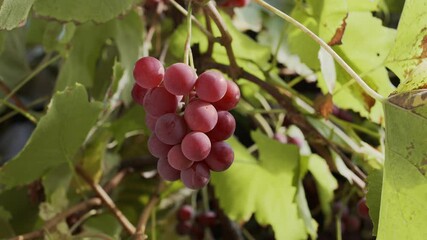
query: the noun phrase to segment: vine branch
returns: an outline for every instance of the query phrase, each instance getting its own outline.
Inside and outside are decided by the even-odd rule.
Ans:
[[[133,225],[126,217],[117,207],[114,202],[109,196],[106,192],[99,184],[95,183],[92,179],[81,167],[77,166],[76,168],[76,172],[88,183],[102,201],[111,211],[126,231],[131,235],[135,233],[136,229]]]
[[[135,235],[135,240],[145,240],[146,238],[145,232],[147,223],[152,212],[159,201],[160,199],[160,194],[164,188],[165,186],[164,181],[160,180],[160,181],[155,191],[150,198],[150,199],[140,215],[138,224],[136,230],[137,228]]]

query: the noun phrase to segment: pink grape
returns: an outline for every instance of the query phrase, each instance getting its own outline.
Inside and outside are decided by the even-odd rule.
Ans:
[[[205,186],[206,186],[209,181],[210,177],[210,172],[208,167],[205,163],[201,162],[199,163],[195,163],[192,167],[182,171],[180,175],[181,179],[185,186],[192,189],[199,189]]]
[[[193,162],[184,156],[181,149],[181,144],[179,144],[174,146],[169,150],[169,151],[167,155],[169,164],[174,168],[178,170],[184,170],[192,166]]]
[[[225,0],[221,2],[220,5],[224,7],[243,7],[249,4],[250,0]]]
[[[136,62],[133,73],[135,80],[137,84],[144,88],[149,89],[153,88],[157,86],[162,82],[165,72],[163,65],[160,61],[153,57],[143,57]]]
[[[197,95],[200,99],[209,102],[215,102],[220,100],[225,94],[227,90],[227,82],[221,73],[217,71],[212,70],[208,70],[201,74],[197,80],[195,87]]]
[[[216,110],[214,106],[209,103],[199,100],[194,100],[188,104],[185,110],[184,115],[185,120],[190,129],[194,131],[207,132],[213,129],[216,124],[218,119],[218,115]]]
[[[165,72],[164,81],[164,85],[166,89],[171,93],[177,95],[187,95],[193,88],[197,78],[195,71],[189,66],[183,63],[175,63],[167,68]]]
[[[216,171],[218,172],[223,171],[229,168],[233,162],[234,160],[234,152],[233,150],[227,143],[223,142],[216,142],[212,144],[212,145],[210,153],[206,159],[204,161],[209,167],[212,171]]]
[[[227,80],[227,90],[223,98],[218,101],[213,103],[213,104],[218,111],[222,110],[227,111],[228,111],[232,109],[236,106],[240,99],[240,91],[238,86],[234,82]]]
[[[366,203],[366,198],[363,198],[359,200],[357,204],[357,211],[358,213],[362,218],[369,219],[369,209]]]
[[[184,205],[178,210],[177,215],[178,220],[183,221],[189,221],[194,217],[195,213],[195,212],[194,208],[190,205]]]
[[[275,133],[273,136],[273,140],[274,139],[279,142],[284,144],[288,143],[288,139],[287,136],[281,133],[277,133],[279,132]]]
[[[147,142],[149,152],[154,156],[160,158],[165,157],[169,154],[168,153],[172,147],[172,145],[169,145],[164,143],[159,140],[155,134],[151,134],[148,140],[148,144]]]
[[[163,87],[158,87],[148,91],[144,99],[143,105],[146,111],[150,114],[155,117],[159,117],[167,113],[174,113],[178,106],[178,101],[177,96],[170,93]]]
[[[143,101],[146,94],[148,90],[135,83],[132,89],[131,93],[133,100],[137,103],[141,105],[143,105]]]
[[[213,141],[222,141],[227,139],[231,136],[232,136],[235,130],[236,124],[235,120],[233,116],[233,115],[226,111],[219,111],[218,114],[218,119],[217,123],[213,129],[209,132],[208,131],[207,136]]]
[[[201,161],[206,158],[209,154],[211,149],[211,143],[207,135],[201,132],[191,132],[186,135],[182,141],[181,146],[182,151],[184,155],[185,156],[192,161]]]
[[[145,117],[145,121],[146,125],[148,128],[149,129],[153,132],[155,129],[155,125],[157,121],[158,118],[153,116],[148,113],[146,113]]]
[[[179,179],[180,177],[180,172],[169,165],[167,158],[159,158],[158,162],[157,163],[157,171],[161,178],[168,181],[175,181]]]
[[[170,145],[174,145],[180,143],[184,137],[187,132],[187,127],[183,118],[173,113],[168,113],[158,118],[155,128],[155,132],[160,141]]]

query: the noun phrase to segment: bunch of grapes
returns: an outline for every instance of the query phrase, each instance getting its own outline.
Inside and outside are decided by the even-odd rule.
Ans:
[[[228,111],[236,106],[240,98],[240,90],[234,82],[226,80],[220,72],[213,70],[207,70],[198,77],[192,67],[182,63],[176,63],[170,66],[165,70],[162,64],[154,57],[145,57],[138,60],[135,65],[134,72],[135,84],[132,91],[133,99],[144,107],[146,112],[146,123],[152,133],[148,141],[148,148],[151,154],[158,158],[157,169],[160,176],[165,180],[172,181],[180,179],[188,188],[195,189],[201,188],[207,184],[210,178],[210,171],[224,171],[230,167],[234,159],[234,153],[231,147],[224,141],[233,135],[236,125],[234,117]]]
[[[192,239],[204,239],[204,233],[205,228],[209,228],[215,226],[218,222],[216,213],[212,211],[207,211],[195,213],[195,211],[193,207],[189,205],[184,205],[178,210],[177,215],[178,223],[176,227],[176,232],[180,235],[190,235]]]

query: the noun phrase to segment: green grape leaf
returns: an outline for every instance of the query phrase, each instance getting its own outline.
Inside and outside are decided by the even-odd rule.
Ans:
[[[96,121],[101,109],[101,104],[97,102],[90,103],[85,89],[82,85],[76,85],[75,87],[71,87],[62,92],[56,93],[45,116],[41,118],[34,131],[24,148],[17,156],[6,164],[0,171],[0,182],[10,187],[29,183],[43,176],[48,170],[65,162],[71,162],[75,154],[84,141],[87,134]]]
[[[397,92],[406,92],[422,88],[427,88],[427,73],[426,69],[427,65],[427,13],[425,10],[427,6],[427,0],[407,0],[405,4],[399,23],[397,37],[396,41],[387,59],[387,66],[398,76],[402,83],[398,87]]]
[[[371,10],[375,7],[368,1],[353,2],[346,5],[344,1],[335,0],[314,1],[307,5],[297,5],[291,14],[332,46],[343,59],[364,78],[369,86],[384,96],[389,95],[394,89],[389,79],[384,63],[395,37],[395,30],[384,27],[379,19],[372,16]],[[338,64],[336,68],[337,78],[333,99],[334,103],[341,108],[353,110],[360,113],[363,117],[369,118],[378,124],[383,118],[381,105],[367,95]],[[288,36],[288,46],[291,53],[296,53],[306,65],[315,71],[321,70],[317,56],[320,47],[299,30],[294,27],[287,28]],[[322,74],[318,74],[318,85],[324,93],[328,92],[327,83]]]
[[[35,0],[3,0],[0,9],[0,29],[10,30],[24,25],[26,21],[29,12]]]
[[[424,90],[423,104],[407,109],[398,102],[395,101],[397,96],[391,98],[385,103],[386,135],[386,158],[384,166],[383,175],[381,199],[377,237],[378,240],[399,239],[423,240],[427,235],[427,229],[424,224],[427,218],[427,177],[427,143],[426,139],[427,133],[427,100],[426,102],[427,91]],[[408,99],[411,96],[406,95]]]
[[[372,232],[375,236],[377,235],[379,216],[380,211],[381,195],[382,184],[383,174],[382,170],[374,170],[369,173],[367,180],[368,183],[367,188],[368,190],[366,198],[366,202],[369,209],[369,214],[373,224],[373,228]]]
[[[109,129],[113,133],[113,137],[117,140],[119,147],[123,143],[128,133],[134,131],[142,131],[147,134],[149,131],[144,121],[145,117],[145,113],[143,107],[139,105],[134,105],[120,118],[110,124]]]
[[[237,140],[233,138],[229,140],[235,152],[235,161],[230,169],[222,173],[212,173],[212,183],[215,188],[215,193],[219,200],[220,205],[228,216],[234,220],[241,221],[247,221],[254,214],[257,221],[261,224],[270,224],[274,230],[276,239],[285,239],[289,240],[296,239],[307,239],[307,234],[303,219],[299,217],[299,212],[297,204],[295,200],[297,192],[297,183],[299,175],[299,153],[298,148],[294,145],[285,145],[276,141],[271,139],[259,132],[253,132],[252,137],[258,146],[259,152],[259,161],[256,160]]]
[[[115,19],[103,24],[98,25],[91,23],[87,23],[77,27],[73,38],[70,43],[71,49],[68,56],[63,65],[59,74],[58,81],[56,87],[57,90],[62,90],[67,86],[72,85],[77,81],[85,86],[89,88],[94,87],[95,72],[97,66],[97,62],[101,55],[104,45],[108,39],[113,38],[118,49],[121,63],[129,73],[138,57],[138,49],[142,41],[142,33],[143,29],[142,24],[136,12],[132,12],[121,19]],[[112,82],[104,79],[102,83],[107,84]],[[126,85],[131,85],[131,81]]]
[[[39,219],[38,214],[38,210],[37,205],[32,202],[28,194],[28,188],[13,188],[15,189],[6,190],[2,189],[0,193],[0,207],[9,213],[5,217],[10,214],[11,218],[9,219],[9,223],[13,228],[14,234],[21,234],[29,232],[34,230]],[[4,232],[2,228],[0,232]]]
[[[0,238],[11,238],[14,234],[13,228],[12,227],[9,222],[9,221],[12,217],[12,215],[6,210],[5,210],[3,206],[0,206],[0,229],[2,229],[2,231],[0,231]]]
[[[81,0],[37,0],[34,5],[34,10],[38,16],[40,16],[61,21],[73,21],[79,23],[84,23],[90,21],[98,23],[106,22],[118,16],[126,14],[135,5],[142,1],[140,0],[111,0],[107,2],[100,0],[93,0],[89,1]]]
[[[331,218],[331,203],[334,197],[334,190],[338,189],[338,184],[336,179],[335,179],[330,171],[329,167],[324,159],[319,156],[315,154],[311,154],[309,158],[308,163],[308,169],[314,177],[319,195],[320,202],[322,211],[327,217]]]
[[[0,54],[0,80],[3,82],[11,89],[30,73],[30,68],[26,59],[25,34],[24,29],[16,29],[8,32],[3,32],[4,42],[4,47]],[[0,97],[4,94],[2,91]]]

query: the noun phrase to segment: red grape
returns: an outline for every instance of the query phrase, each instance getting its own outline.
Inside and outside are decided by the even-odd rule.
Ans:
[[[135,83],[132,89],[131,95],[132,95],[133,100],[137,103],[141,105],[143,105],[143,101],[146,94],[148,90]]]
[[[240,99],[240,91],[238,85],[233,82],[228,80],[227,83],[227,90],[223,98],[213,104],[218,111],[221,110],[228,111],[232,109],[236,106]]]
[[[170,145],[174,145],[180,143],[184,137],[187,132],[187,128],[185,122],[183,118],[173,113],[168,113],[158,118],[155,128],[155,132],[160,141]]]
[[[225,0],[221,2],[220,5],[224,7],[243,7],[249,4],[250,0]]]
[[[288,138],[288,142],[289,144],[293,144],[298,146],[300,148],[304,146],[304,140],[302,138],[289,136]]]
[[[181,171],[181,179],[185,186],[192,189],[199,189],[207,185],[208,182],[210,178],[210,172],[208,167],[205,163],[201,162],[199,163],[195,163],[191,168]]]
[[[155,125],[157,121],[158,118],[153,116],[148,113],[146,113],[145,117],[145,121],[146,125],[148,128],[149,129],[153,132],[155,129]]]
[[[151,57],[143,57],[136,62],[133,73],[136,83],[142,87],[148,89],[153,88],[159,85],[163,79],[165,71],[163,66],[161,62],[155,58]]]
[[[184,117],[186,122],[190,129],[194,131],[207,132],[213,129],[216,124],[218,119],[218,115],[216,109],[210,104],[206,102],[199,100],[195,100],[190,102],[186,108],[184,113]]]
[[[175,63],[167,68],[165,73],[164,82],[165,88],[171,93],[177,95],[187,95],[193,88],[197,78],[195,71],[189,66],[183,63]]]
[[[159,158],[158,162],[157,163],[157,171],[161,178],[168,181],[175,181],[179,179],[180,177],[180,172],[169,165],[167,158]]]
[[[211,143],[207,135],[201,132],[192,132],[188,134],[187,134],[182,141],[181,146],[182,151],[185,156],[189,159],[193,161],[201,161],[206,158],[209,154],[211,149]]]
[[[366,204],[366,198],[362,198],[362,200],[361,198],[357,204],[357,211],[359,215],[360,216],[366,219],[369,219],[369,209]]]
[[[144,107],[146,111],[150,114],[155,117],[159,117],[164,114],[169,113],[174,113],[176,110],[178,106],[178,101],[177,96],[174,95],[169,93],[164,87],[158,87],[148,91],[144,99],[143,104]]]
[[[217,218],[217,216],[215,212],[211,211],[207,211],[207,212],[202,213],[198,216],[197,216],[196,220],[202,225],[208,227],[215,225]]]
[[[233,162],[234,160],[234,152],[233,150],[227,143],[223,142],[216,142],[212,144],[212,145],[210,153],[206,159],[204,161],[209,167],[212,171],[219,171],[217,172],[223,171],[229,168]]]
[[[218,119],[217,123],[213,129],[209,132],[208,131],[207,136],[213,141],[222,141],[227,139],[231,136],[232,136],[235,130],[236,124],[235,120],[233,116],[233,115],[226,111],[219,111],[218,114]]]
[[[202,100],[209,102],[215,102],[220,100],[225,94],[227,90],[227,82],[221,73],[217,71],[212,70],[208,70],[201,74],[197,80],[195,87],[198,97]]]
[[[172,145],[170,145],[166,144],[159,140],[155,134],[153,132],[149,138],[147,143],[149,152],[154,156],[159,158],[163,157],[167,157],[168,153],[172,147]]]
[[[192,166],[193,162],[184,156],[181,149],[181,144],[179,144],[174,146],[169,150],[169,151],[167,155],[169,164],[174,168],[178,170],[184,170]]]
[[[177,215],[178,219],[181,221],[188,221],[192,219],[194,215],[194,210],[192,206],[188,205],[184,205],[178,210]]]
[[[192,227],[192,226],[191,222],[187,221],[182,221],[177,224],[176,229],[177,234],[182,236],[185,235],[190,234]]]
[[[351,215],[349,215],[342,218],[342,222],[345,226],[345,229],[349,232],[355,232],[359,231],[359,230],[361,226],[361,222],[359,218],[355,216]]]

